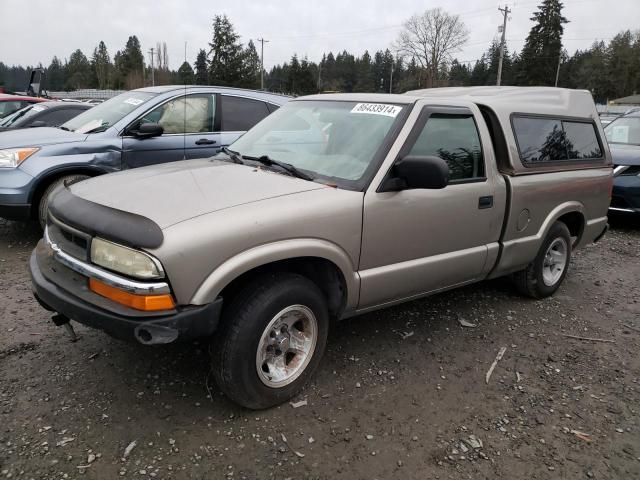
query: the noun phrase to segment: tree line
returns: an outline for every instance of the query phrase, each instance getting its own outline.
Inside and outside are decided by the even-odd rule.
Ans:
[[[497,40],[492,41],[480,58],[473,61],[460,61],[454,56],[467,42],[468,30],[459,17],[438,8],[413,16],[406,21],[398,38],[390,48],[372,53],[326,52],[318,63],[293,54],[290,60],[263,72],[255,44],[250,40],[245,46],[227,15],[215,15],[212,24],[212,37],[206,48],[200,49],[193,64],[184,61],[178,70],[170,70],[166,43],[158,43],[153,50],[153,62],[147,62],[138,39],[135,35],[129,37],[124,47],[111,57],[104,42],[99,42],[89,59],[79,48],[63,61],[55,56],[46,69],[45,87],[52,91],[92,88],[131,89],[153,84],[210,84],[259,89],[262,72],[266,90],[296,95],[330,91],[349,92],[389,92],[400,93],[414,89],[445,86],[475,86],[496,84],[501,47]],[[522,50],[518,54],[505,48],[502,71],[502,85],[555,85],[557,75],[558,85],[563,87],[589,89],[599,103],[640,91],[640,31],[622,31],[608,42],[595,42],[590,48],[569,54],[562,44],[563,26],[570,21],[562,15],[561,0],[543,0],[531,19],[533,24]],[[0,61],[0,85],[9,90],[25,90],[30,67],[8,66]],[[447,34],[438,36],[428,35],[430,29]]]

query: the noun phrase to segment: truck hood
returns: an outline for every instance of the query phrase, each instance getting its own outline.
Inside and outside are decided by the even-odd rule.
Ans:
[[[88,201],[146,217],[163,229],[180,222],[209,213],[271,198],[331,187],[262,169],[210,159],[197,159],[170,163],[120,172],[98,177],[81,182],[70,187],[71,193]]]
[[[640,146],[620,144],[609,144],[610,149],[614,165],[631,166],[635,166],[640,165]]]
[[[63,130],[58,128],[46,127],[10,130],[0,132],[0,149],[24,147],[37,147],[62,143],[79,142],[86,140],[88,134],[82,134]]]

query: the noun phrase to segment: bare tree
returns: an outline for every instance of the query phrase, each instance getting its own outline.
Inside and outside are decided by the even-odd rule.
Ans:
[[[427,70],[430,75],[433,86],[437,86],[438,74],[442,69],[446,69],[452,58],[452,54],[457,51],[468,41],[469,34],[468,30],[458,15],[452,15],[439,8],[426,10],[422,15],[415,14],[405,22],[395,46],[397,52],[414,59],[423,68]]]
[[[169,61],[168,57],[167,46],[166,42],[157,42],[154,54],[156,58],[155,62],[156,64],[156,84],[160,85],[164,85],[170,83]]]

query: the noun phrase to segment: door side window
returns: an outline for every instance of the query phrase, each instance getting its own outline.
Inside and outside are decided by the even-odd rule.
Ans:
[[[423,129],[409,153],[414,156],[434,156],[439,157],[446,161],[450,170],[450,183],[485,178],[485,169],[480,140],[475,122],[472,115],[432,114],[427,121]]]
[[[247,131],[264,118],[270,113],[266,103],[257,100],[241,97],[222,95],[221,98],[222,126],[222,130],[228,132]]]
[[[166,102],[146,114],[139,120],[139,124],[146,123],[159,123],[164,129],[164,134],[204,133],[213,132],[213,127],[215,107],[215,96],[210,94],[199,94],[179,97]]]
[[[79,109],[67,108],[60,108],[43,113],[37,118],[33,121],[40,121],[45,122],[47,126],[57,126],[61,125],[77,115],[84,110]]]

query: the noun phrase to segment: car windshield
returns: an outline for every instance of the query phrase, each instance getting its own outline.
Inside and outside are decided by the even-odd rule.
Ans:
[[[146,92],[133,91],[127,92],[112,98],[84,112],[70,120],[60,127],[66,129],[80,133],[92,133],[105,130],[119,121],[135,109],[155,96],[155,94]]]
[[[15,125],[19,120],[23,121],[29,118],[46,109],[47,108],[37,104],[33,104],[25,107],[5,117],[0,120],[0,127],[7,128]]]
[[[269,116],[232,144],[231,149],[245,156],[257,158],[266,156],[270,159],[290,164],[316,178],[323,178],[340,186],[345,183],[353,186],[364,177],[377,153],[398,119],[403,106],[392,104],[362,103],[345,101],[301,100],[288,103]]]
[[[21,101],[16,100],[14,101],[0,101],[0,119],[4,119],[4,118],[22,108],[23,104]]]
[[[605,129],[606,138],[609,143],[617,144],[640,145],[640,116],[628,116],[626,117],[620,117],[608,124]]]

